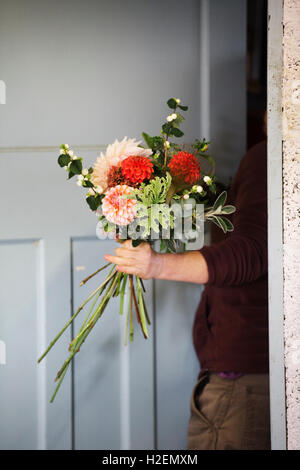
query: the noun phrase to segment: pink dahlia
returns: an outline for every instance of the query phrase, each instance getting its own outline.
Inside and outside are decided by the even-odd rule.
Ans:
[[[137,202],[135,199],[123,198],[133,193],[133,188],[129,186],[125,185],[118,185],[113,187],[107,191],[105,196],[102,201],[102,211],[107,220],[115,224],[123,226],[131,223],[135,219],[136,215],[136,211],[135,211]]]

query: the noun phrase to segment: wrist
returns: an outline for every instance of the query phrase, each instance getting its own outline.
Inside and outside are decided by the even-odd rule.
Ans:
[[[158,253],[153,251],[151,262],[151,277],[153,278],[160,279],[163,271],[164,259],[164,254]]]

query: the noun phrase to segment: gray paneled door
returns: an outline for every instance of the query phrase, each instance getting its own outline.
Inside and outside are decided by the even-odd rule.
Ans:
[[[243,87],[245,67],[238,75],[231,62],[237,60],[243,67],[245,39],[235,26],[244,25],[244,0],[228,0],[226,10],[229,20],[238,14],[241,21],[232,21],[229,37],[227,21],[213,22],[224,14],[224,0],[163,0],[112,0],[63,0],[40,1],[0,0],[0,78],[6,85],[6,103],[0,105],[0,449],[140,449],[185,449],[190,395],[199,370],[192,344],[192,322],[201,291],[200,285],[147,281],[149,309],[153,321],[149,340],[145,341],[137,330],[133,344],[124,348],[124,318],[120,318],[115,304],[111,304],[78,356],[72,374],[68,373],[54,404],[49,404],[56,372],[65,356],[72,331],[67,331],[45,361],[39,367],[35,361],[50,340],[69,318],[72,310],[95,284],[96,280],[79,289],[79,281],[103,263],[103,255],[114,248],[114,242],[96,240],[95,234],[96,218],[88,210],[81,190],[72,182],[66,183],[63,171],[58,167],[56,146],[66,141],[87,158],[87,165],[95,160],[99,145],[127,136],[136,137],[146,130],[154,135],[167,112],[165,102],[171,96],[178,96],[191,107],[185,126],[186,142],[203,136],[216,141],[221,127],[223,137],[234,113],[238,126],[244,127],[244,114],[235,90],[231,104],[210,101],[225,75],[212,73],[214,64],[219,62]],[[213,54],[232,42],[241,46],[229,62],[224,54]],[[221,147],[220,157],[228,163],[228,156],[241,157],[240,151]],[[220,41],[208,47],[209,34],[214,35]],[[219,112],[210,123],[209,112],[212,107]],[[215,80],[202,80],[204,71]],[[235,142],[244,140],[235,136]]]
[[[7,177],[1,186],[0,293],[0,339],[6,347],[6,364],[0,364],[0,449],[69,449],[73,447],[79,449],[184,448],[189,411],[189,398],[197,368],[191,341],[191,326],[194,302],[198,301],[199,287],[176,284],[165,285],[158,283],[154,293],[152,282],[147,282],[149,308],[152,320],[156,309],[156,317],[151,329],[150,340],[144,341],[137,327],[134,342],[124,347],[124,318],[119,316],[116,300],[110,306],[76,359],[72,377],[69,372],[53,404],[49,404],[55,373],[65,356],[71,332],[67,331],[42,365],[37,365],[36,359],[54,335],[70,317],[72,304],[76,306],[101,278],[95,279],[79,289],[80,280],[103,263],[103,254],[114,249],[115,241],[99,241],[95,236],[96,217],[87,209],[81,190],[72,182],[66,183],[64,174],[57,164],[55,152],[32,152],[2,154],[0,160],[0,174],[13,175],[15,191]],[[86,152],[91,163],[95,157],[95,152]]]
[[[69,318],[73,309],[102,276],[79,289],[80,280],[103,263],[103,255],[114,248],[114,242],[96,240],[96,219],[86,206],[82,190],[72,181],[66,184],[64,172],[57,166],[57,146],[66,140],[92,164],[100,149],[98,145],[128,136],[137,137],[145,130],[155,133],[167,111],[165,102],[172,94],[192,105],[185,137],[189,140],[199,135],[199,104],[197,100],[199,83],[199,1],[190,0],[188,9],[180,0],[124,1],[32,0],[1,0],[0,5],[0,78],[6,85],[6,104],[0,104],[0,441],[0,449],[68,449],[185,448],[190,394],[199,369],[192,347],[191,326],[201,287],[176,284],[154,285],[147,281],[149,309],[153,320],[149,341],[145,341],[137,329],[133,345],[124,347],[124,319],[119,316],[116,303],[111,304],[77,357],[72,376],[69,372],[53,405],[49,404],[56,372],[65,357],[71,333],[67,331],[43,363],[38,366],[36,360],[50,340]],[[153,36],[153,23],[157,32]]]

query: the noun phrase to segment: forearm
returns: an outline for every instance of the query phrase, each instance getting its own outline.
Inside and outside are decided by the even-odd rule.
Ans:
[[[115,249],[115,255],[105,255],[105,259],[110,262],[116,264],[116,269],[121,272],[138,276],[144,279],[148,279],[152,278],[197,283],[201,284],[208,282],[208,268],[204,256],[198,251],[191,251],[180,254],[163,254],[155,252],[148,243],[143,243],[137,247],[133,247],[131,240],[127,240],[120,246]]]
[[[155,278],[175,281],[179,281],[203,284],[208,282],[208,268],[204,256],[198,251],[190,251],[180,254],[156,254],[159,257],[157,269],[154,275]]]

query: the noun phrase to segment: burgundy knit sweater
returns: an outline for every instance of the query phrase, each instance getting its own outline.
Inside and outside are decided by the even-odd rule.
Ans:
[[[233,371],[247,373],[268,373],[268,286],[267,271],[268,267],[267,256],[267,148],[265,140],[252,148],[243,158],[229,193],[230,202],[234,203],[237,209],[232,219],[235,229],[224,241],[200,249],[207,262],[209,274],[209,280],[205,287],[194,321],[193,338],[196,351],[202,370],[221,371]]]

